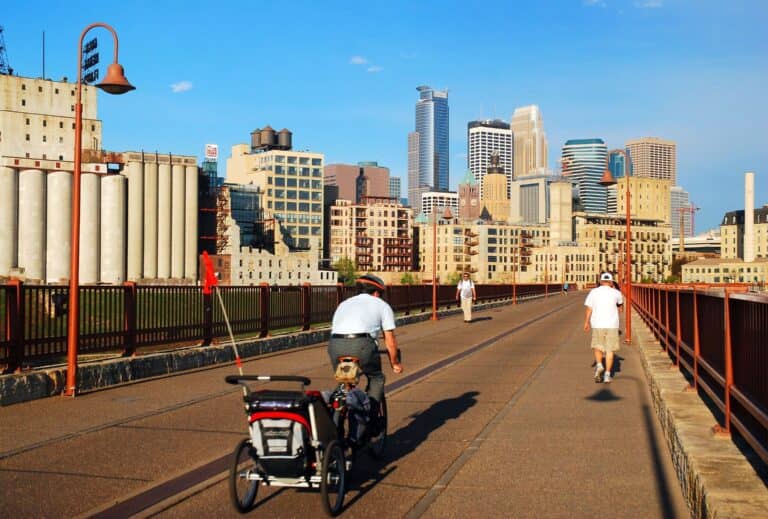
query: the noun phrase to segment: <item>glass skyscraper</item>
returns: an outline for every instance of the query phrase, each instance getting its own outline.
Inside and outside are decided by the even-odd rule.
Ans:
[[[421,193],[427,191],[447,191],[449,187],[449,119],[448,92],[434,90],[428,86],[418,86],[419,100],[416,104],[415,115],[415,132],[409,133],[408,173],[408,190],[409,200],[416,214],[421,212]]]
[[[599,184],[606,167],[607,148],[605,142],[597,137],[592,139],[573,139],[566,142],[562,149],[562,155],[563,173],[576,184],[582,208],[585,212],[596,213],[607,213],[607,201],[606,188]]]

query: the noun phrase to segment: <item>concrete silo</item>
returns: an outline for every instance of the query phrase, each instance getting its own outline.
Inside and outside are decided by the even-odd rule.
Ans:
[[[11,268],[16,267],[17,253],[17,219],[16,215],[18,206],[18,172],[13,168],[0,165],[0,275],[5,276],[9,275]]]
[[[99,282],[100,224],[100,176],[92,173],[81,173],[81,196],[79,254],[79,284],[94,284]]]
[[[143,270],[143,274],[145,278],[153,279],[157,277],[158,223],[158,165],[154,162],[144,162],[144,200],[143,231],[144,251],[143,262],[144,266]]]
[[[198,260],[197,255],[198,229],[198,170],[197,166],[186,166],[185,171],[186,180],[185,184],[186,198],[184,227],[185,231],[184,240],[184,277],[193,280],[197,279]]]
[[[71,208],[73,181],[72,173],[64,171],[55,171],[47,175],[46,247],[46,282],[51,283],[61,282],[70,278],[71,243]]]
[[[180,279],[184,277],[184,251],[185,233],[184,229],[185,219],[185,198],[186,194],[185,185],[185,170],[183,164],[173,164],[172,169],[172,181],[171,190],[172,194],[171,213],[171,277],[175,279]]]
[[[19,179],[18,251],[18,267],[23,268],[26,278],[43,281],[45,278],[45,191],[46,175],[40,169],[25,169],[20,172]]]
[[[127,179],[129,217],[127,223],[127,280],[136,281],[142,278],[143,271],[144,227],[144,178],[143,163],[132,161],[126,164],[123,174]]]
[[[169,278],[171,274],[171,221],[172,199],[171,186],[172,188],[171,169],[171,165],[160,163],[158,170],[158,200],[157,204],[158,214],[158,248],[157,255],[158,259],[157,278]]]
[[[102,176],[101,182],[102,194],[101,217],[101,274],[100,279],[102,283],[121,284],[126,280],[126,202],[127,180],[125,176],[116,174]]]

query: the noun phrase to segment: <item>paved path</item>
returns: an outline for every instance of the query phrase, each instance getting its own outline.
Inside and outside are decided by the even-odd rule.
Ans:
[[[622,349],[621,371],[610,386],[592,382],[591,354],[582,327],[584,294],[572,294],[477,313],[478,321],[466,325],[460,316],[406,326],[399,330],[407,374],[425,369],[428,375],[390,394],[390,442],[384,462],[363,461],[354,472],[344,515],[396,517],[688,517],[676,477],[654,416],[637,351],[629,346]],[[50,399],[0,409],[0,503],[8,516],[27,517],[90,515],[101,510],[114,515],[128,508],[110,508],[116,501],[148,508],[142,514],[172,517],[237,517],[228,500],[226,481],[221,474],[163,493],[157,487],[229,453],[246,431],[237,389],[223,384],[223,375],[233,373],[231,365],[130,385],[68,399]],[[246,372],[303,374],[313,379],[313,387],[326,388],[332,384],[323,346],[246,362]],[[321,516],[319,493],[289,489],[260,493],[261,504],[251,515],[267,514],[274,517]],[[436,371],[428,367],[477,345],[483,345],[470,355]],[[158,503],[146,499],[148,489],[164,499]],[[401,377],[387,375],[390,383]]]

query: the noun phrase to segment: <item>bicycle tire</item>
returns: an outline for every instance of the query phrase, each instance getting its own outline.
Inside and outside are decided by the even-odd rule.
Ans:
[[[340,513],[343,507],[344,500],[346,489],[346,463],[343,450],[338,441],[334,440],[329,443],[324,452],[321,465],[321,476],[320,489],[323,507],[325,511],[329,516],[334,517]]]
[[[234,451],[230,468],[229,487],[231,500],[235,508],[242,514],[249,512],[252,508],[258,492],[259,481],[246,479],[251,472],[256,472],[257,462],[257,457],[252,445],[250,439],[243,439],[237,446]]]

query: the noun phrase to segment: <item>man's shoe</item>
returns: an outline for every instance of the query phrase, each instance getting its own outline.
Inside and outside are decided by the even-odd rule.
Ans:
[[[612,380],[610,373],[606,372],[604,375],[603,382],[607,384],[611,382]]]
[[[605,368],[601,365],[598,365],[595,372],[594,379],[595,383],[602,383],[603,381],[603,376],[605,372]]]

